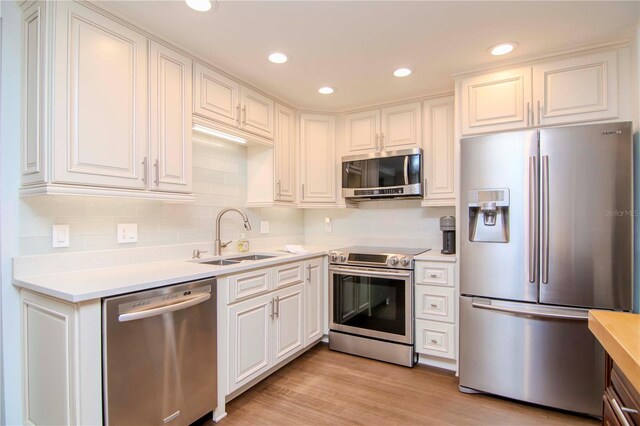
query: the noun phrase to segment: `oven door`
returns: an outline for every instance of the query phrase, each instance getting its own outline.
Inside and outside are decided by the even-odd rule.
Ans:
[[[409,344],[413,344],[413,271],[339,266],[329,265],[329,285],[330,329],[343,332],[390,341]]]

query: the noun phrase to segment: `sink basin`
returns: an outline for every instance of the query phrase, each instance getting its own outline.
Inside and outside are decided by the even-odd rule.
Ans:
[[[246,255],[244,256],[238,256],[232,257],[227,260],[229,260],[237,262],[244,261],[254,261],[276,257],[278,256],[272,255]]]
[[[217,259],[219,260],[215,260],[200,262],[198,263],[204,264],[221,266],[232,265],[240,263],[240,261],[239,260],[221,259]]]

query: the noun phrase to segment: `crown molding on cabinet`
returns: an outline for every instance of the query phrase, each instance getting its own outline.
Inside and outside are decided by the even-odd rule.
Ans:
[[[565,59],[576,56],[581,56],[587,54],[616,49],[629,46],[631,41],[629,38],[624,38],[586,45],[583,45],[571,48],[547,53],[540,55],[536,55],[497,62],[493,64],[478,68],[458,72],[451,75],[452,79],[456,80],[477,75],[504,69],[533,65],[542,62],[547,62],[552,60]]]

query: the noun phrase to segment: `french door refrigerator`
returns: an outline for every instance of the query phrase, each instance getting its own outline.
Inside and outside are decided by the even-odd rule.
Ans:
[[[632,147],[631,122],[534,130],[466,138],[461,141],[461,150],[460,347],[460,387],[462,391],[480,391],[538,404],[597,416],[601,415],[601,398],[604,387],[604,352],[587,327],[587,309],[628,310],[632,309]]]

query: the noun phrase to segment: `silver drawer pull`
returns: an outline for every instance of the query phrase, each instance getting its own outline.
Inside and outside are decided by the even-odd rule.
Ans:
[[[431,307],[436,308],[438,307],[437,304],[432,304],[434,303],[430,304]]]
[[[438,277],[437,274],[430,274],[429,277],[432,278],[436,278]]]
[[[436,344],[438,343],[436,339],[431,339],[431,343]]]
[[[630,425],[623,413],[624,409],[622,409],[618,403],[615,398],[610,398],[610,401],[617,418],[623,426],[630,426]]]

